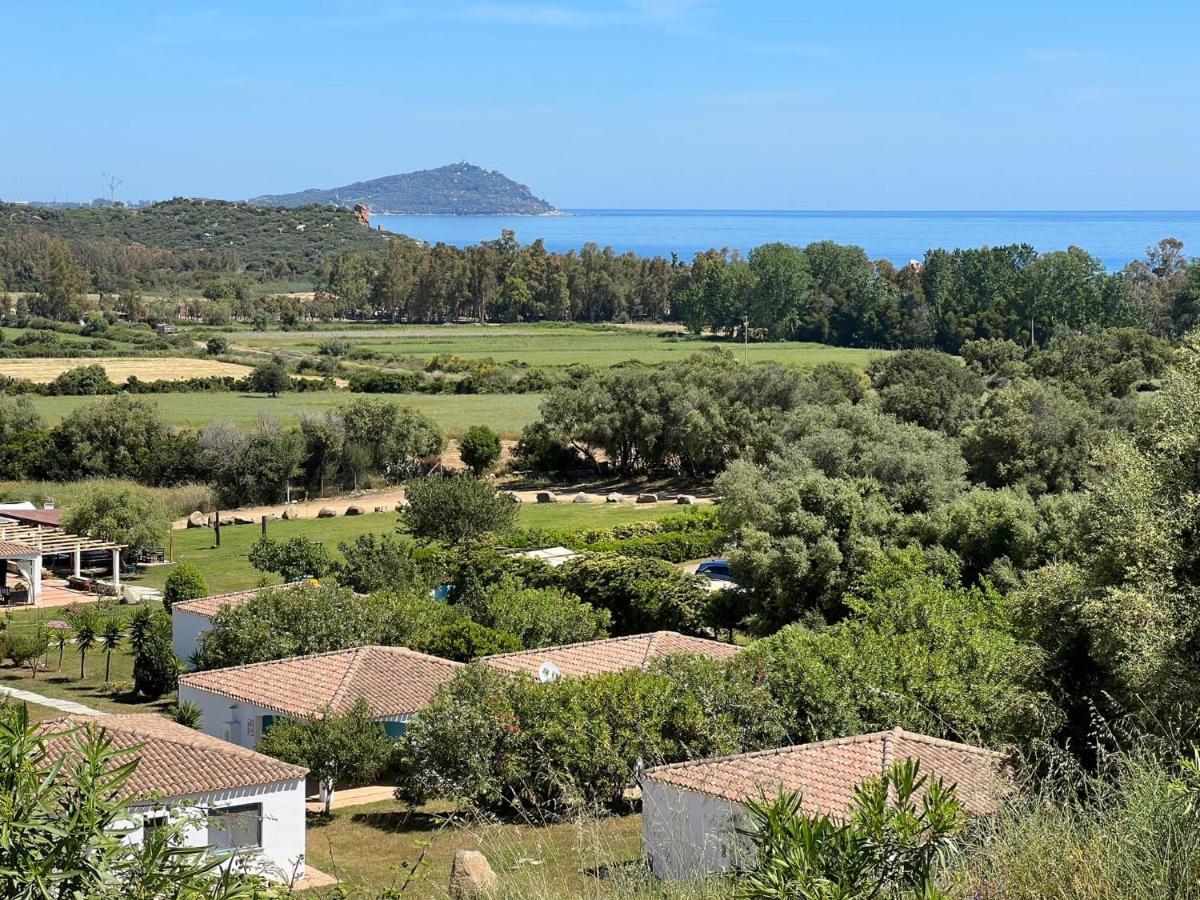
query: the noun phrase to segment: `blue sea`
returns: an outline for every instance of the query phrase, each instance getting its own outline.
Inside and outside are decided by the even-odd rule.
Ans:
[[[1144,255],[1148,246],[1167,236],[1182,240],[1189,255],[1200,255],[1200,211],[927,212],[658,210],[578,210],[562,216],[540,217],[504,216],[373,216],[372,224],[432,243],[439,242],[462,246],[497,238],[503,229],[512,229],[523,244],[541,237],[550,251],[577,249],[590,242],[622,252],[668,256],[673,252],[688,260],[699,250],[725,248],[746,251],[774,240],[800,245],[824,239],[862,246],[872,259],[886,258],[899,266],[922,257],[927,249],[1029,243],[1041,252],[1080,246],[1098,258],[1112,271]]]

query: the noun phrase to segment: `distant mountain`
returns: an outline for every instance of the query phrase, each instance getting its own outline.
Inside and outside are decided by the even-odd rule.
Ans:
[[[253,198],[248,202],[268,206],[291,207],[314,204],[329,204],[346,207],[362,204],[375,214],[510,215],[536,215],[553,214],[558,211],[547,202],[535,196],[527,186],[513,181],[497,171],[490,171],[464,162],[438,168],[388,176],[329,189],[310,189],[290,194],[266,195]]]

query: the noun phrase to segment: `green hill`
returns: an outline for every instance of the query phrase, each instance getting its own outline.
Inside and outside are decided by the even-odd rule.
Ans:
[[[464,162],[433,169],[388,176],[329,189],[310,189],[290,194],[266,195],[253,198],[250,203],[287,207],[315,204],[328,204],[351,208],[360,202],[375,214],[512,215],[538,215],[555,213],[555,208],[532,193],[531,189],[508,178],[499,172],[486,170]]]
[[[176,199],[143,207],[87,207],[72,209],[49,209],[32,205],[0,203],[0,238],[28,230],[41,231],[71,242],[115,241],[122,244],[138,244],[183,255],[195,251],[215,253],[236,252],[248,268],[261,268],[279,259],[289,258],[315,264],[322,256],[345,249],[364,251],[382,248],[390,237],[363,224],[351,210],[319,205],[301,206],[289,209],[238,202],[195,199]]]

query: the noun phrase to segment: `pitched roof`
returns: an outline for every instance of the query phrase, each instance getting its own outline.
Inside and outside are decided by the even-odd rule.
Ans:
[[[61,524],[62,511],[58,509],[26,509],[5,507],[0,509],[0,519],[9,519],[23,524],[48,526],[58,528]]]
[[[511,673],[525,672],[536,677],[543,663],[552,662],[564,676],[583,676],[614,672],[635,668],[646,668],[656,658],[675,653],[696,653],[718,659],[730,658],[740,652],[740,647],[727,643],[684,635],[671,631],[658,631],[652,633],[592,641],[483,657],[481,661],[489,666]]]
[[[0,541],[0,559],[9,559],[26,556],[35,556],[40,555],[40,551],[34,547],[23,543],[7,541]]]
[[[427,705],[440,685],[449,680],[462,664],[398,647],[365,646],[350,649],[192,673],[179,678],[180,687],[192,687],[290,715],[300,716],[320,714],[327,706],[337,713],[345,713],[360,699],[365,699],[376,717],[412,714]]]
[[[55,737],[70,727],[91,727],[103,729],[119,753],[116,762],[123,764],[137,757],[141,761],[120,792],[123,799],[143,802],[157,797],[180,798],[251,786],[264,785],[304,778],[308,771],[200,732],[153,714],[123,714],[98,717],[69,716],[44,722],[39,726],[40,733],[49,736],[48,749],[52,760],[72,753],[71,737]]]
[[[210,596],[176,603],[172,605],[172,613],[176,610],[191,613],[205,618],[213,619],[223,606],[227,606],[236,608],[268,588],[255,588],[252,589]]]
[[[738,803],[764,794],[769,797],[781,790],[802,792],[803,808],[811,814],[845,815],[851,809],[855,787],[868,777],[879,777],[894,761],[917,759],[923,772],[957,785],[958,795],[968,813],[979,814],[995,811],[1003,756],[994,751],[897,729],[739,755],[648,768],[643,778]]]

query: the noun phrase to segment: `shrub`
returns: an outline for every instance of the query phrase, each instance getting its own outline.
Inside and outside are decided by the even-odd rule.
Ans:
[[[438,554],[417,546],[413,540],[404,536],[366,534],[358,536],[353,543],[339,543],[339,549],[343,559],[333,564],[332,573],[337,582],[360,593],[369,593],[381,590],[429,590],[433,585],[433,575],[440,561]]]
[[[303,536],[299,536],[282,542],[263,537],[253,545],[248,555],[250,563],[259,571],[276,573],[289,583],[308,578],[321,579],[332,569],[333,562],[328,548]]]
[[[172,619],[166,612],[153,614],[140,647],[135,653],[133,669],[133,679],[136,690],[149,699],[156,699],[175,689],[181,664],[174,654],[172,644]]]
[[[199,568],[192,563],[186,561],[177,564],[165,580],[163,595],[164,607],[169,611],[174,603],[208,596],[208,585]]]
[[[269,361],[257,365],[248,377],[249,390],[267,394],[272,397],[276,397],[280,393],[292,389],[292,381],[282,363],[275,361]]]
[[[169,714],[172,720],[181,725],[197,730],[202,729],[203,719],[202,710],[198,705],[190,701],[182,701],[170,710]]]
[[[230,346],[228,339],[222,336],[215,336],[208,339],[206,343],[206,351],[208,355],[221,355],[229,352]]]
[[[499,460],[501,453],[501,445],[499,435],[485,426],[472,426],[464,435],[459,443],[460,456],[463,462],[477,477],[487,472]]]
[[[513,526],[517,513],[517,505],[509,496],[498,491],[492,486],[472,478],[445,476],[432,476],[406,483],[406,506],[401,509],[401,519],[410,532],[419,537],[451,544],[460,544],[474,541],[488,533],[503,533]]]
[[[671,564],[659,559],[633,559],[608,553],[597,553],[571,559],[557,569],[558,582],[566,589],[594,607],[608,610],[612,616],[614,634],[633,634],[664,629],[695,634],[702,626],[709,593],[702,578],[684,572]]]
[[[43,629],[32,631],[6,631],[4,644],[6,655],[16,666],[20,667],[28,665],[35,676],[41,660],[49,648],[50,638],[49,633]]]
[[[495,654],[519,651],[524,648],[519,638],[512,634],[499,631],[469,620],[461,620],[443,626],[428,636],[420,649],[427,654],[461,662],[468,662],[481,657]]]
[[[612,617],[607,610],[597,609],[559,588],[524,588],[515,578],[507,577],[466,598],[460,605],[467,608],[473,620],[494,630],[515,635],[524,647],[532,648],[571,643],[605,637]]]

